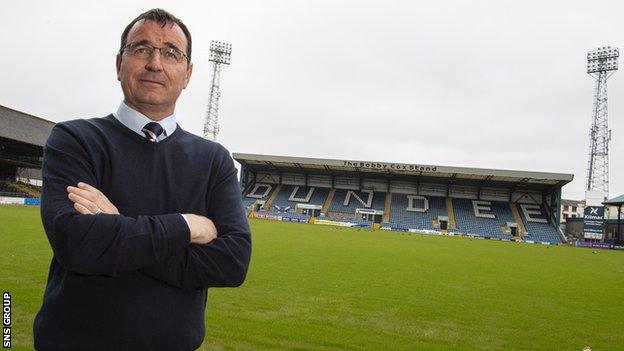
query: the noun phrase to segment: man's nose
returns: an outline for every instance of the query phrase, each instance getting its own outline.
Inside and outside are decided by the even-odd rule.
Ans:
[[[144,67],[148,70],[153,71],[162,71],[163,67],[162,63],[162,59],[160,50],[156,49],[152,52],[152,53],[147,59],[146,66]]]

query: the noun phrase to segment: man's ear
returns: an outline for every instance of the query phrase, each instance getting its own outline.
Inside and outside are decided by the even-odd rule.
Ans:
[[[120,70],[122,57],[121,54],[117,54],[116,59],[116,66],[117,78],[119,82],[120,80]]]
[[[186,88],[190,80],[190,78],[192,74],[193,68],[193,64],[189,62],[186,72],[184,84],[184,88]]]

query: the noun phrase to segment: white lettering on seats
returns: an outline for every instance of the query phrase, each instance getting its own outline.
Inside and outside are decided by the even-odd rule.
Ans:
[[[267,196],[270,192],[272,188],[272,186],[268,184],[255,184],[254,188],[248,193],[246,197],[252,198],[261,199]]]
[[[302,198],[296,197],[298,191],[300,187],[296,186],[293,190],[288,200],[292,202],[299,202],[308,203],[315,189],[314,187],[310,187],[308,192],[306,196]]]
[[[491,212],[491,202],[489,201],[482,201],[472,200],[473,209],[474,211],[475,217],[484,218],[488,218],[493,219],[497,217],[494,214],[490,213],[484,213],[480,211],[486,211]]]
[[[406,211],[417,212],[426,212],[429,208],[428,200],[427,198],[423,196],[413,195],[407,195],[408,203],[408,207],[407,205]],[[415,204],[415,200],[420,200],[424,201],[422,207],[416,207]]]
[[[370,208],[372,205],[373,195],[373,191],[369,190],[362,190],[361,193],[367,193],[368,195],[366,202],[361,199],[354,191],[348,189],[345,199],[343,203],[344,206],[349,206],[349,203],[352,195],[356,200],[357,200],[365,207]]]
[[[520,204],[521,208],[524,215],[527,221],[527,222],[540,223],[548,223],[548,221],[544,218],[536,218],[531,216],[533,215],[540,216],[544,217],[543,216],[540,206],[538,205]]]

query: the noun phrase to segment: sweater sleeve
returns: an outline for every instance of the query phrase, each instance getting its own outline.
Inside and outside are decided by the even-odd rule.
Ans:
[[[121,273],[135,271],[142,267],[151,265],[184,250],[188,246],[190,239],[190,232],[183,218],[178,214],[170,214],[132,218],[120,215],[82,215],[75,210],[66,190],[69,185],[75,186],[80,181],[91,184],[99,188],[98,178],[94,171],[92,150],[77,126],[59,122],[53,129],[45,145],[42,171],[43,179],[41,213],[43,224],[55,258],[63,268],[80,274],[116,276]]]
[[[229,154],[225,149],[219,146],[222,150],[220,160],[216,165],[216,180],[210,188],[206,216],[214,222],[218,232],[217,238],[207,244],[192,244],[183,252],[155,265],[142,269],[141,272],[175,287],[186,289],[200,289],[212,287],[231,287],[240,286],[245,280],[251,256],[251,234],[243,206],[240,188],[237,178],[237,171]]]

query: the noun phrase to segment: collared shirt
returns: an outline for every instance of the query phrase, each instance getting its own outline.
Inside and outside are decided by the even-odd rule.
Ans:
[[[146,135],[141,131],[145,125],[150,122],[155,122],[160,124],[164,131],[159,137],[157,141],[161,141],[174,132],[177,127],[175,119],[175,113],[159,121],[154,121],[137,111],[128,106],[122,100],[117,110],[113,115],[116,118],[125,126],[131,130],[144,137]],[[187,224],[190,230],[190,224],[186,214],[181,214]]]
[[[125,126],[136,133],[144,137],[146,135],[141,131],[145,125],[150,122],[155,122],[160,124],[164,131],[159,137],[157,141],[161,141],[174,132],[177,127],[175,116],[175,113],[159,121],[154,121],[137,111],[128,106],[122,100],[117,110],[113,115]]]

